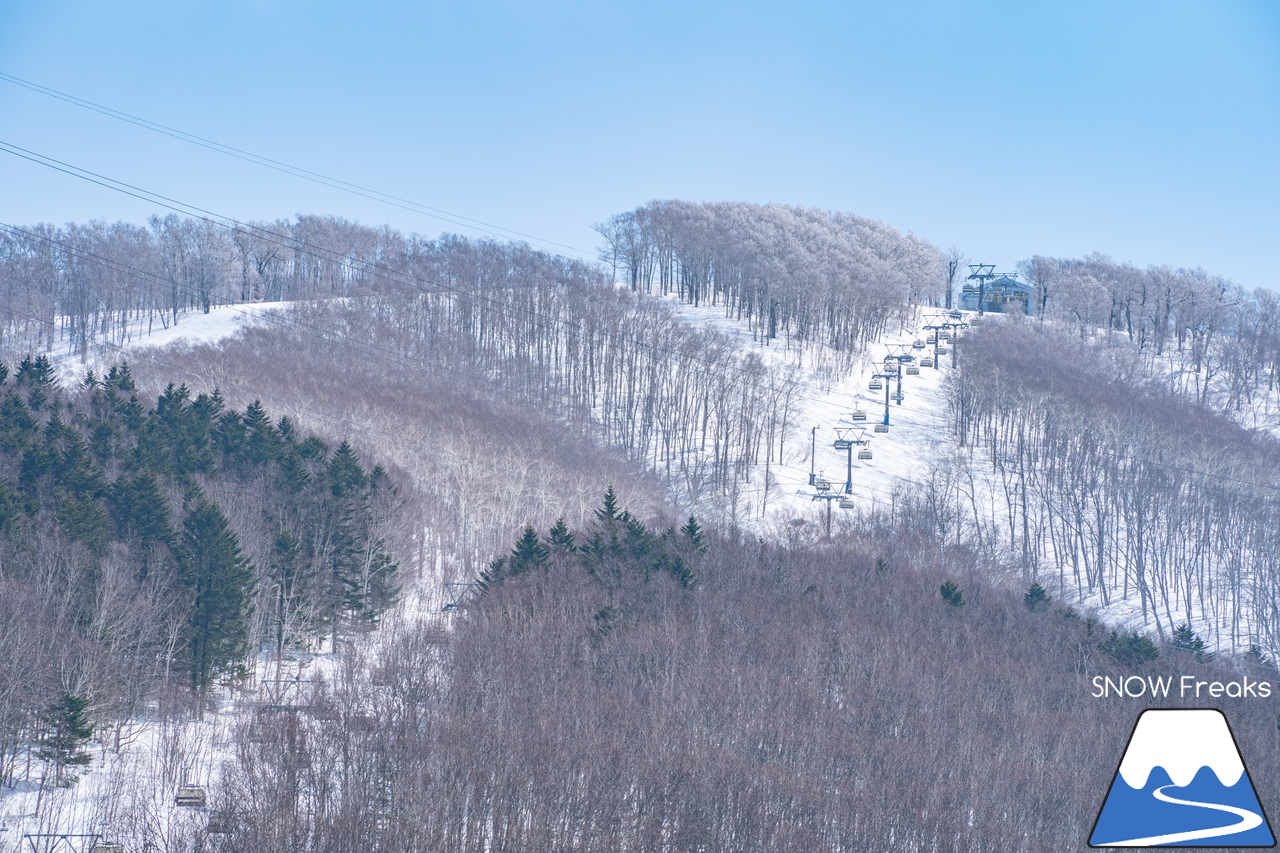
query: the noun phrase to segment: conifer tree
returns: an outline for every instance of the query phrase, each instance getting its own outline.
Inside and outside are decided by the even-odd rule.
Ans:
[[[594,511],[596,518],[603,522],[609,523],[614,521],[617,517],[619,509],[618,510],[617,496],[612,484],[607,490],[604,496],[602,506]]]
[[[1037,613],[1045,611],[1049,606],[1051,600],[1047,593],[1041,585],[1037,583],[1033,583],[1028,589],[1024,597],[1024,604],[1030,612]]]
[[[1176,627],[1172,633],[1171,640],[1171,646],[1177,650],[1193,654],[1199,662],[1206,663],[1212,660],[1216,655],[1207,651],[1207,646],[1204,640],[1194,632],[1188,622]]]
[[[949,605],[957,608],[962,607],[966,604],[962,592],[957,584],[952,580],[949,579],[941,585],[940,590],[941,595],[944,601]]]
[[[218,676],[234,671],[247,652],[247,627],[252,591],[252,571],[250,563],[240,552],[238,541],[226,518],[216,504],[199,497],[184,521],[182,578],[192,595],[187,634],[189,667],[192,688],[202,699]]]
[[[553,551],[562,554],[572,554],[575,550],[574,535],[567,525],[562,515],[550,529],[547,541]]]
[[[251,465],[258,466],[278,458],[281,447],[281,439],[266,413],[260,401],[256,400],[246,410],[243,420],[246,432],[246,437],[243,452],[244,457]]]
[[[536,531],[532,525],[526,525],[522,535],[515,545],[507,565],[510,574],[515,575],[546,564],[549,554],[547,547],[541,542]]]
[[[355,490],[363,488],[367,485],[367,478],[353,450],[347,441],[343,441],[328,463],[328,476],[330,481],[332,492],[335,497],[342,497]]]
[[[35,752],[37,758],[52,765],[55,772],[55,784],[59,787],[71,787],[78,781],[78,777],[68,769],[88,766],[93,759],[84,747],[96,728],[89,720],[88,710],[89,700],[65,691],[58,701],[44,709],[40,716],[43,733],[40,737]]]
[[[681,532],[692,547],[699,553],[705,553],[706,549],[702,534],[702,530],[695,517],[691,515],[688,520],[687,524],[681,528]]]

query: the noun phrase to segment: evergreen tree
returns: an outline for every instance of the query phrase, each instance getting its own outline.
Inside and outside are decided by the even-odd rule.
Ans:
[[[547,541],[553,551],[562,554],[572,554],[575,550],[574,535],[567,525],[562,515],[550,529]]]
[[[613,487],[611,485],[605,493],[602,506],[594,511],[596,518],[603,522],[609,523],[614,521],[618,514],[618,507],[617,496]]]
[[[1171,640],[1171,646],[1177,650],[1193,654],[1199,662],[1206,663],[1210,661],[1216,656],[1208,651],[1205,641],[1193,631],[1188,622],[1176,627],[1172,633]]]
[[[1276,670],[1275,663],[1265,654],[1261,645],[1254,643],[1249,645],[1248,649],[1245,654],[1245,659],[1251,664],[1258,667],[1267,669]]]
[[[121,477],[112,485],[110,502],[119,535],[124,539],[135,534],[144,543],[160,542],[167,543],[172,541],[173,532],[170,526],[170,512],[168,503],[160,489],[159,483],[152,473],[144,471],[129,479]]]
[[[956,583],[950,579],[941,585],[940,590],[941,595],[944,601],[949,605],[956,608],[963,607],[966,603],[963,597],[962,592]]]
[[[256,400],[246,410],[243,420],[246,432],[246,438],[243,450],[243,456],[251,465],[258,466],[277,459],[281,451],[281,437],[273,426],[260,401]]]
[[[508,571],[512,576],[546,564],[549,556],[548,548],[541,542],[536,531],[532,525],[526,525],[522,535],[515,545],[507,565]]]
[[[1113,631],[1107,640],[1101,643],[1099,648],[1123,665],[1136,666],[1159,658],[1159,650],[1149,638],[1136,632],[1123,634]]]
[[[333,495],[337,497],[342,497],[355,490],[362,489],[367,485],[367,478],[353,450],[347,441],[343,441],[329,462],[327,471]]]
[[[26,386],[29,392],[28,401],[32,409],[39,410],[47,400],[54,389],[54,370],[47,356],[42,355],[35,358],[27,357],[20,363],[18,372],[15,377],[18,384]]]
[[[218,676],[234,671],[247,654],[247,626],[253,585],[251,564],[241,553],[237,539],[226,518],[216,504],[199,497],[184,521],[182,577],[192,596],[187,635],[189,668],[192,688],[202,699]]]
[[[83,749],[96,727],[89,720],[88,710],[89,700],[66,692],[58,701],[44,709],[40,716],[40,721],[43,732],[37,742],[36,757],[53,765],[55,773],[55,784],[59,787],[72,787],[78,780],[78,776],[70,772],[70,768],[84,767],[92,763],[91,755]]]
[[[1047,593],[1041,585],[1037,583],[1033,583],[1028,589],[1024,597],[1024,604],[1031,612],[1036,613],[1043,612],[1048,609],[1051,600]]]
[[[702,534],[702,530],[695,517],[691,515],[688,520],[687,524],[681,528],[681,532],[692,547],[699,553],[705,553],[706,549]]]

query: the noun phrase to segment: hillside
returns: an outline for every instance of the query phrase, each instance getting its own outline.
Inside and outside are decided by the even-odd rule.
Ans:
[[[781,206],[655,204],[602,225],[621,277],[518,246],[336,227],[324,250],[307,243],[324,220],[299,219],[294,261],[270,269],[289,304],[216,307],[235,278],[162,307],[142,302],[120,315],[59,314],[7,327],[9,337],[53,352],[55,361],[26,355],[10,385],[5,517],[16,524],[6,545],[31,578],[54,578],[48,563],[80,573],[56,586],[86,594],[87,604],[59,612],[49,590],[13,622],[49,619],[65,637],[101,623],[103,572],[121,579],[107,600],[156,634],[119,648],[114,631],[87,635],[94,667],[149,661],[126,690],[110,680],[49,681],[3,742],[11,785],[22,761],[58,775],[72,770],[35,746],[52,731],[48,708],[73,729],[91,719],[102,748],[81,788],[50,790],[24,768],[22,827],[103,824],[125,839],[164,839],[173,849],[1079,849],[1133,716],[1151,698],[1099,701],[1095,677],[1276,679],[1270,483],[1276,447],[1157,372],[1180,352],[1174,331],[1156,358],[1118,329],[948,310],[945,256],[872,221]],[[191,628],[199,520],[217,507],[239,551],[227,559],[245,616],[209,669],[201,669]],[[1250,755],[1267,755],[1266,703],[1223,700]],[[197,778],[209,790],[209,814],[177,807],[169,794]],[[288,703],[267,686],[297,678]],[[1259,791],[1275,791],[1266,763],[1256,774]],[[883,287],[891,260],[902,287]]]

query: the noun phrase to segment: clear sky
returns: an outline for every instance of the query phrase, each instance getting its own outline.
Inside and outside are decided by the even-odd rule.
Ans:
[[[1142,265],[1200,266],[1250,287],[1280,287],[1280,4],[1275,0],[992,2],[677,3],[480,0],[454,4],[259,0],[0,0],[0,71],[197,135],[478,220],[595,252],[592,223],[655,198],[791,203],[872,216],[1003,269],[1034,253],[1073,256],[1098,251]],[[145,131],[0,80],[0,139],[238,219],[272,219],[300,213],[329,213],[426,234],[475,231],[324,188]],[[0,153],[0,221],[21,224],[106,218],[140,222],[156,208]]]

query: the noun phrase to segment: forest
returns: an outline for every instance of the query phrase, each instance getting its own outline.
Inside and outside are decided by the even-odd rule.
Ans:
[[[336,448],[297,431],[286,416],[275,423],[257,402],[240,412],[228,407],[217,393],[192,396],[185,386],[170,387],[145,407],[126,364],[97,377],[90,370],[77,390],[58,389],[46,357],[25,358],[12,376],[0,365],[0,598],[4,607],[0,651],[0,786],[31,776],[31,745],[38,745],[58,783],[66,782],[78,750],[56,745],[70,723],[89,713],[102,734],[161,708],[200,715],[217,685],[244,683],[259,649],[276,659],[302,649],[319,651],[373,629],[396,599],[400,525],[410,487],[377,465],[368,471],[347,442]]]
[[[116,775],[91,815],[114,836],[166,850],[1039,850],[1081,848],[1133,717],[1089,697],[1094,675],[1199,673],[1274,678],[1280,631],[1273,548],[1277,446],[1266,430],[1275,364],[1270,298],[1201,272],[1035,256],[1018,267],[1033,288],[1034,318],[992,318],[963,331],[946,373],[942,444],[923,488],[902,488],[891,505],[845,513],[830,537],[783,502],[770,468],[806,459],[811,397],[863,372],[883,336],[917,330],[925,308],[950,306],[964,278],[963,256],[866,217],[796,207],[655,201],[597,225],[603,244],[598,265],[492,240],[406,235],[320,215],[252,225],[168,216],[137,225],[4,226],[0,239],[0,391],[1,600],[0,784],[72,785],[148,731],[153,763]],[[286,302],[220,342],[140,348],[147,333],[228,304]],[[1274,713],[1242,701],[1230,713],[1248,754],[1275,755]],[[268,676],[296,672],[316,660],[307,697],[285,708],[267,696]],[[208,810],[173,808],[171,796],[194,764],[209,788]],[[747,333],[689,321],[681,306],[709,307]],[[745,516],[746,492],[782,508],[777,519]],[[1136,618],[1111,626],[1090,608],[1129,605]],[[1254,784],[1276,791],[1275,762],[1262,761]],[[74,811],[47,804],[49,826]]]

